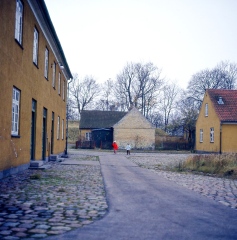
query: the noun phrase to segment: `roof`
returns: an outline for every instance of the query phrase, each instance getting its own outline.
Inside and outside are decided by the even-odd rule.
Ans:
[[[80,129],[89,129],[106,128],[110,128],[120,120],[127,114],[127,112],[113,111],[108,111],[90,110],[85,110],[81,112]]]
[[[221,122],[237,122],[237,90],[233,90],[215,89],[208,89],[207,92],[214,106],[216,112]]]

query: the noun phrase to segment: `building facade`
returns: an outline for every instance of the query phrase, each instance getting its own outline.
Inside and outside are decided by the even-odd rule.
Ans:
[[[0,14],[1,18],[0,25],[0,117],[0,178],[13,174],[29,167],[30,161],[41,160],[47,160],[51,154],[59,154],[63,152],[65,148],[66,130],[66,113],[67,91],[67,82],[72,76],[60,43],[55,31],[45,4],[43,0],[0,0]]]
[[[210,89],[207,89],[205,93],[203,101],[198,118],[196,124],[196,151],[203,153],[226,153],[237,152],[237,90]]]

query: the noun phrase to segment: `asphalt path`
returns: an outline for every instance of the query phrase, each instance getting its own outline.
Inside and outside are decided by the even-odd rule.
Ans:
[[[160,176],[152,171],[139,167],[127,159],[123,153],[114,154],[110,153],[97,153],[100,157],[101,170],[104,180],[107,200],[109,207],[109,212],[104,218],[91,224],[64,234],[46,238],[59,240],[66,239],[95,240],[121,240],[134,239],[138,240],[175,239],[216,239],[237,239],[237,211],[198,194]]]

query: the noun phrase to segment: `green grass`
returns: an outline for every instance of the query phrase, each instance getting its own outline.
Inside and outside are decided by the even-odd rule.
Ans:
[[[179,163],[175,168],[175,170],[180,171],[189,171],[198,172],[206,174],[209,174],[221,177],[230,177],[236,179],[237,179],[237,153],[229,153],[227,154],[222,154],[194,155],[189,157],[186,161],[182,162]]]

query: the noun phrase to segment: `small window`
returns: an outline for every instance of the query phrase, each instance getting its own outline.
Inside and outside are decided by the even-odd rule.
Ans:
[[[214,128],[210,128],[210,142],[212,142],[213,144],[214,140]]]
[[[62,88],[63,88],[62,91],[62,97],[64,101],[65,99],[65,81],[63,81]]]
[[[55,84],[56,70],[56,63],[54,62],[52,66],[53,68],[53,73],[52,84],[53,88],[55,88]]]
[[[61,92],[61,73],[59,73],[58,82],[58,93],[60,96]]]
[[[200,129],[200,142],[203,142],[203,129]]]
[[[47,48],[45,50],[45,62],[44,75],[47,80],[48,78],[48,66],[49,52]]]
[[[34,28],[34,33],[33,48],[33,63],[37,65],[38,65],[38,40],[39,36],[38,32],[36,28]]]
[[[64,119],[62,119],[62,141],[64,138]]]
[[[208,103],[206,103],[205,106],[205,115],[207,118],[208,114]]]
[[[60,132],[60,118],[58,115],[57,129],[57,140],[59,140]]]
[[[21,1],[20,0],[16,0],[16,7],[15,24],[15,38],[18,42],[21,46],[22,44],[22,39],[23,23],[23,5]]]
[[[19,116],[20,100],[20,91],[14,87],[13,89],[12,104],[12,125],[11,134],[16,136],[19,135]]]
[[[91,132],[87,132],[86,134],[85,132],[85,137],[86,141],[90,141],[91,139]]]

